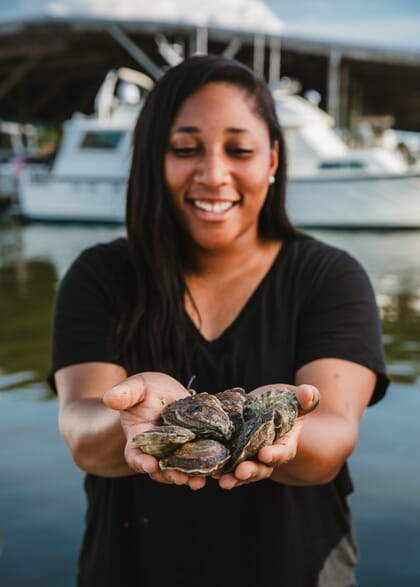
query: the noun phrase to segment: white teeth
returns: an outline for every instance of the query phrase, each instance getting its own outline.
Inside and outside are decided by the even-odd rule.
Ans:
[[[208,212],[217,213],[222,213],[226,211],[231,208],[235,204],[232,202],[216,202],[212,203],[207,201],[194,200],[193,205],[200,209]]]

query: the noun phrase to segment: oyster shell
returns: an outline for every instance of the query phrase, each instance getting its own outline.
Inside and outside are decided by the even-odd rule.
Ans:
[[[142,450],[158,458],[160,469],[175,469],[191,475],[210,475],[216,472],[230,472],[242,461],[257,458],[258,451],[263,447],[269,445],[292,428],[298,415],[299,405],[294,391],[281,388],[274,388],[250,398],[242,388],[232,388],[216,394],[200,393],[177,400],[166,407],[162,413],[163,425],[156,427],[133,438]]]
[[[231,452],[231,457],[225,469],[225,473],[233,470],[238,464],[255,456],[262,447],[273,443],[276,437],[276,427],[279,416],[278,412],[274,409],[268,409],[245,421],[243,427],[234,438],[230,446]]]
[[[235,387],[216,394],[214,395],[221,403],[223,408],[228,415],[232,422],[234,427],[234,431],[241,429],[243,427],[244,419],[243,414],[245,405],[247,401],[247,396],[245,390],[239,387]]]
[[[162,470],[174,469],[192,475],[206,476],[221,470],[229,458],[230,454],[227,448],[218,441],[210,439],[202,439],[187,443],[177,449],[170,455],[160,460],[159,465]]]
[[[189,428],[198,436],[202,438],[209,438],[221,441],[228,441],[232,435],[233,429],[233,424],[221,403],[215,396],[207,393],[200,393],[193,396],[189,396],[175,401],[167,406],[162,413],[162,418],[165,423]]]
[[[132,441],[138,445],[143,452],[158,458],[168,455],[181,445],[194,439],[196,436],[190,429],[183,427],[171,425],[165,426],[158,426],[143,432],[133,437]]]
[[[252,418],[269,410],[275,409],[278,413],[276,420],[276,438],[287,433],[293,426],[298,415],[299,404],[294,391],[278,388],[273,388],[249,400],[245,406],[244,411],[244,416],[246,420]]]

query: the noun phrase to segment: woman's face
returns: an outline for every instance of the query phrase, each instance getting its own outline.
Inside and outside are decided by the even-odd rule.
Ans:
[[[185,231],[195,244],[203,248],[212,250],[243,242],[249,237],[252,243],[258,239],[258,218],[267,194],[270,175],[274,175],[278,161],[278,145],[271,146],[267,124],[254,111],[252,100],[244,91],[236,86],[221,82],[210,82],[186,99],[180,108],[171,128],[164,164],[164,175],[166,184],[179,219]]]

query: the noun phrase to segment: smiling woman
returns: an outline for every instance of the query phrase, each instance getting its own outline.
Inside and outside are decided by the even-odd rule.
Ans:
[[[62,281],[56,301],[51,382],[60,399],[60,429],[78,466],[85,471],[88,503],[87,527],[80,559],[79,585],[108,587],[181,585],[188,587],[278,585],[289,587],[349,587],[354,584],[356,550],[351,530],[347,497],[353,487],[345,461],[356,445],[360,420],[367,405],[380,400],[387,386],[381,344],[379,319],[371,285],[362,267],[348,254],[300,233],[290,222],[285,211],[286,158],[283,136],[268,87],[242,64],[221,57],[194,56],[166,73],[150,93],[137,121],[127,197],[127,238],[89,248],[78,257]],[[298,417],[289,432],[238,464],[209,475],[161,468],[156,457],[141,451],[133,438],[160,424],[165,406],[190,395],[190,376],[195,375],[198,391],[212,394],[240,386],[253,398],[282,385],[292,391]],[[231,416],[229,429],[234,441],[245,434],[245,411]],[[192,439],[181,450],[194,453],[200,440]]]
[[[278,159],[278,143],[271,144],[268,129],[264,120],[256,115],[253,101],[239,87],[226,83],[210,82],[184,101],[175,119],[170,132],[169,145],[165,158],[164,176],[177,216],[190,240],[190,245],[210,249],[236,246],[244,248],[248,242],[252,247],[260,245],[258,237],[258,217],[265,200],[270,179],[276,171]]]

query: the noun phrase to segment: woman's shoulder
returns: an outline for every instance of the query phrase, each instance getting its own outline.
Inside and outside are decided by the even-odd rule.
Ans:
[[[87,248],[82,251],[75,260],[74,263],[78,263],[91,266],[99,265],[104,263],[108,264],[116,264],[117,266],[121,263],[129,263],[129,251],[127,241],[125,238],[118,238],[105,243],[98,243]]]
[[[301,267],[303,267],[320,270],[335,266],[340,267],[350,267],[362,269],[360,262],[348,251],[313,237],[308,236],[291,241],[288,246],[289,252],[289,257]]]
[[[348,252],[343,249],[312,236],[303,236],[303,237],[294,239],[289,242],[289,247],[300,255],[315,258],[326,258],[348,256]]]
[[[133,280],[133,273],[127,244],[125,239],[117,239],[107,243],[99,243],[84,249],[72,263],[60,281],[58,290],[57,301],[57,307],[71,307],[75,304],[90,304],[93,309],[95,306],[108,308],[110,312],[123,305],[132,290]]]
[[[84,282],[94,283],[103,287],[110,287],[115,288],[116,284],[120,283],[124,283],[130,278],[132,271],[128,246],[125,238],[119,238],[112,241],[104,243],[99,243],[84,249],[74,260],[66,272],[62,280],[62,286]]]
[[[292,276],[292,283],[308,290],[320,287],[334,287],[334,282],[350,279],[352,283],[369,281],[367,273],[361,262],[354,257],[350,252],[312,237],[291,240],[287,245],[284,265],[287,269],[287,275]]]

